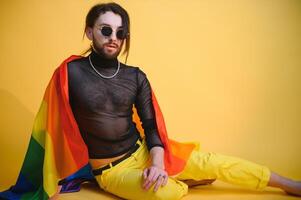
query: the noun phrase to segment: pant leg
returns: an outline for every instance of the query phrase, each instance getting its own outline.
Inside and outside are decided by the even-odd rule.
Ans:
[[[184,183],[171,177],[168,179],[168,183],[163,187],[161,187],[155,192],[153,191],[154,185],[148,190],[143,190],[142,186],[143,180],[143,169],[147,166],[149,159],[149,154],[144,140],[142,146],[131,156],[117,165],[109,169],[104,171],[103,174],[95,177],[101,188],[106,191],[113,194],[125,199],[130,199],[161,200],[174,200],[181,199],[188,191],[188,186]]]
[[[193,150],[187,164],[182,172],[175,177],[179,180],[194,179],[194,180],[211,179],[217,179],[229,183],[255,189],[262,189],[266,187],[270,177],[270,170],[266,167],[249,161],[234,157],[222,155],[222,154],[201,152],[200,150]]]

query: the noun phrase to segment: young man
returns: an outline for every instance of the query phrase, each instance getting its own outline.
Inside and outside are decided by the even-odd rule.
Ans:
[[[48,88],[45,97],[49,105],[57,101],[60,106],[48,106],[47,123],[52,139],[59,146],[51,146],[52,142],[45,142],[56,155],[52,160],[46,156],[43,162],[45,167],[56,161],[53,174],[43,173],[44,178],[43,183],[45,193],[52,197],[57,178],[52,177],[65,177],[76,171],[88,161],[92,167],[95,178],[102,189],[125,199],[180,199],[189,191],[185,180],[211,180],[218,179],[230,183],[257,189],[262,189],[268,186],[281,188],[288,193],[301,196],[301,182],[297,182],[278,175],[272,172],[266,167],[241,159],[218,154],[201,152],[197,144],[181,144],[167,138],[163,117],[145,73],[137,67],[129,66],[119,62],[117,58],[125,44],[125,52],[128,56],[130,40],[130,23],[128,14],[121,6],[115,3],[94,5],[89,12],[86,18],[85,34],[92,43],[90,53],[87,57],[80,57],[69,59],[65,63],[67,67],[67,77],[57,75],[58,72],[64,74],[66,68],[59,68]],[[139,128],[138,120],[132,120],[134,104],[142,123],[143,132]],[[81,157],[75,156],[68,160],[69,152],[82,153]],[[70,167],[74,160],[81,161],[74,168]],[[36,124],[44,127],[44,121],[36,120]],[[69,136],[58,134],[62,130],[69,132]],[[39,114],[47,112],[42,105]],[[77,136],[77,125],[80,132],[81,138]],[[33,137],[41,140],[41,136],[34,135]],[[53,117],[58,110],[61,114]],[[46,186],[53,182],[54,186]],[[73,113],[69,112],[70,106]],[[18,178],[23,180],[25,176]],[[60,83],[64,86],[59,88]],[[33,132],[38,134],[39,130]],[[59,98],[62,92],[63,97]],[[63,94],[65,90],[68,94]],[[71,126],[59,128],[67,125]],[[144,133],[145,137],[140,136]]]
[[[134,147],[140,136],[132,122],[132,105],[135,104],[143,123],[143,127],[145,131],[147,146],[150,151],[151,159],[151,165],[143,171],[150,176],[145,183],[144,188],[149,188],[152,180],[161,179],[157,182],[155,190],[161,185],[167,183],[168,176],[164,168],[164,163],[163,156],[164,152],[163,145],[156,130],[153,109],[151,102],[151,94],[150,85],[144,73],[138,68],[124,65],[116,59],[122,48],[124,41],[129,42],[129,20],[125,10],[124,10],[116,4],[109,4],[93,7],[87,17],[85,33],[88,39],[92,41],[90,56],[68,63],[70,104],[82,134],[84,140],[89,150],[89,162],[94,169],[124,157]]]

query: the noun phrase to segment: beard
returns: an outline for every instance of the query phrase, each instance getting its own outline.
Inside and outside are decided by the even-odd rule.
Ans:
[[[99,47],[97,44],[97,43],[93,37],[93,49],[101,56],[107,59],[113,59],[117,58],[120,53],[121,49],[121,47],[122,45],[118,47],[115,53],[109,54],[105,52],[104,48],[104,45],[109,44],[110,43],[106,43],[103,45],[103,47]]]

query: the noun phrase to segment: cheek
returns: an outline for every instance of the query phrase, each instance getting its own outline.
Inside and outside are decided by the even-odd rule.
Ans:
[[[119,40],[118,39],[117,44],[121,47],[122,46],[124,42]]]
[[[101,37],[97,36],[99,37],[95,37],[96,42],[101,46],[106,43],[108,42],[108,40],[100,36]]]
[[[93,33],[94,39],[95,41],[96,39],[96,41],[99,45],[103,45],[104,43],[108,42],[108,39],[104,37],[101,33],[97,32],[95,32]]]

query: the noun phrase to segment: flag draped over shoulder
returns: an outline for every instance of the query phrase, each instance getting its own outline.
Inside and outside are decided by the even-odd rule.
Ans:
[[[28,148],[22,167],[15,185],[8,190],[0,193],[0,198],[9,199],[36,199],[38,200],[47,199],[56,193],[59,181],[71,176],[88,165],[88,150],[82,138],[77,124],[74,117],[69,103],[68,82],[67,63],[83,57],[79,56],[71,56],[62,63],[55,71],[48,85],[38,112],[35,118]],[[158,132],[164,145],[165,153],[164,157],[165,167],[169,175],[174,175],[180,172],[185,166],[187,160],[191,152],[195,147],[195,143],[182,143],[169,139],[167,133],[163,116],[152,88],[152,100],[154,108]],[[141,125],[140,119],[135,107],[133,105],[133,120],[136,124],[137,128],[141,135],[144,135],[144,131]]]

